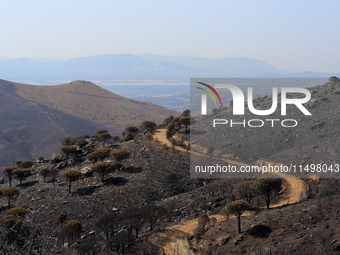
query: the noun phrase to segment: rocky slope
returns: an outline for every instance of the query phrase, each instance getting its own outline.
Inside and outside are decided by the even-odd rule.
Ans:
[[[339,159],[340,149],[338,145],[340,142],[340,79],[333,77],[325,85],[309,88],[313,98],[304,106],[311,112],[312,116],[305,116],[298,108],[293,105],[288,105],[287,110],[287,116],[281,116],[280,94],[278,100],[279,104],[277,110],[269,116],[257,116],[252,114],[246,106],[246,114],[243,116],[233,116],[231,108],[221,110],[215,114],[209,115],[201,119],[191,127],[191,140],[192,144],[204,145],[209,144],[213,145],[215,150],[218,150],[226,154],[232,154],[249,162],[255,162],[258,160],[263,159],[280,162],[288,165],[293,164],[299,165],[304,164],[332,164],[339,163]],[[257,109],[269,109],[272,104],[272,100],[271,96],[258,97],[254,99],[254,107]],[[280,122],[285,119],[295,119],[299,125],[291,128],[283,127]],[[263,127],[249,127],[247,123],[251,119],[260,119],[264,121]],[[229,121],[228,125],[218,125],[214,128],[212,127],[213,119],[225,119]],[[240,122],[246,120],[246,127],[239,125],[230,126],[230,119]],[[275,121],[275,126],[271,127],[271,122],[265,121],[265,119],[277,119],[281,121]],[[259,122],[253,122],[252,125],[259,125]],[[287,125],[292,125],[293,123],[286,122]]]
[[[80,248],[94,238],[97,240],[96,244],[103,248],[102,253],[97,254],[109,254],[105,236],[97,222],[106,215],[121,217],[115,231],[119,232],[127,227],[128,212],[132,212],[150,205],[155,205],[165,208],[165,213],[159,221],[155,230],[158,231],[160,227],[197,217],[203,211],[218,211],[231,199],[230,186],[236,180],[205,180],[190,180],[188,169],[189,161],[187,153],[172,152],[172,148],[166,148],[159,143],[141,137],[133,141],[113,143],[109,143],[104,146],[112,150],[125,149],[130,152],[129,158],[123,161],[123,165],[120,170],[108,175],[103,182],[96,174],[92,172],[91,166],[96,163],[86,159],[86,155],[103,146],[102,142],[90,137],[82,147],[77,146],[77,152],[67,160],[65,155],[55,153],[52,159],[35,162],[31,169],[32,175],[25,179],[21,186],[15,178],[12,185],[19,188],[20,195],[12,201],[12,206],[22,206],[30,210],[25,226],[34,221],[34,227],[30,230],[35,232],[39,228],[37,243],[49,251],[45,254],[55,254],[58,250],[62,254],[76,254]],[[68,220],[79,220],[82,225],[81,237],[70,244],[70,248],[62,250],[62,239],[67,237],[62,230]],[[149,235],[148,225],[144,222],[140,231],[140,237],[135,241],[131,239],[134,245],[129,248],[129,254],[136,254],[141,248],[139,247]],[[68,193],[68,182],[60,176],[69,169],[79,170],[84,174],[79,180],[72,183],[71,194]],[[48,176],[45,183],[39,171],[44,168],[57,171],[57,180],[53,183],[52,176]],[[11,251],[13,255],[19,248],[13,244],[3,246],[6,251]],[[64,213],[68,216],[65,223],[58,224],[57,217],[60,213]],[[2,215],[6,214],[7,208],[7,200],[3,199],[0,208]],[[114,159],[106,158],[103,162],[114,162]],[[1,188],[8,187],[7,181]],[[0,229],[3,228],[0,215]],[[29,243],[31,241],[19,239],[23,242]]]

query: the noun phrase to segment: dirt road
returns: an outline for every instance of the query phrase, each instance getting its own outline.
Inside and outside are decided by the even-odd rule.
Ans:
[[[172,143],[166,138],[166,129],[157,129],[156,131],[155,129],[153,136],[154,140],[155,140],[171,148],[173,147]],[[229,159],[225,159],[217,158],[220,160],[225,161],[225,162],[236,166],[247,165],[247,164],[237,161]],[[210,157],[207,155],[203,154],[199,152],[194,151],[190,151],[191,154],[199,155],[201,157]],[[187,150],[182,147],[178,146],[175,146],[175,150],[177,151],[186,152],[187,154]]]
[[[175,254],[180,255],[189,255],[193,254],[190,249],[189,244],[186,238],[187,234],[190,233],[197,227],[198,223],[197,219],[193,219],[182,223],[171,226],[166,229],[166,233],[159,233],[152,239],[157,243],[161,245],[165,254],[167,255],[171,255]],[[302,180],[294,177],[288,174],[280,173],[274,173],[286,180],[289,188],[286,194],[284,199],[280,200],[278,203],[271,205],[271,208],[276,208],[280,207],[284,205],[294,204],[304,200],[308,195],[309,186]],[[167,145],[168,147],[172,147],[171,143],[166,137],[166,129],[159,129],[155,131],[154,137],[157,141]],[[212,215],[209,217],[215,217],[219,223],[226,218],[222,215]],[[248,165],[241,162],[234,161],[228,160],[224,160],[228,162],[239,165]],[[183,147],[175,146],[175,150],[187,152]],[[250,215],[250,213],[243,215],[245,216]]]
[[[167,129],[158,129],[154,131],[153,138],[157,141],[161,143],[166,145],[171,148],[173,146],[171,142],[166,138],[166,133]],[[188,151],[183,148],[178,146],[175,146],[176,151],[177,150],[187,152],[185,151]]]

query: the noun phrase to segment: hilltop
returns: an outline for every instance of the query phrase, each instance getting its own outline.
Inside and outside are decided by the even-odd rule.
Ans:
[[[16,92],[21,96],[27,99],[72,115],[115,128],[122,129],[130,125],[137,125],[146,120],[150,120],[160,124],[168,115],[178,115],[177,112],[149,103],[128,99],[108,91],[90,82],[84,81],[74,81],[67,84],[51,86],[39,86],[19,84],[15,83]]]
[[[19,95],[16,90],[15,84],[4,80],[0,80],[0,114],[1,118],[0,127],[0,139],[1,143],[0,166],[4,166],[12,164],[17,160],[30,159],[36,159],[41,156],[44,157],[51,157],[58,149],[57,143],[64,137],[79,134],[93,133],[103,125],[89,121],[89,120],[77,117],[32,101],[24,98]],[[111,132],[118,134],[119,130],[115,130],[111,127]]]
[[[38,86],[15,83],[8,81],[0,80],[0,115],[1,119],[0,126],[0,167],[12,164],[17,160],[32,160],[41,157],[51,157],[58,149],[58,143],[63,137],[81,134],[92,134],[100,128],[107,128],[112,135],[120,135],[123,128],[130,125],[139,125],[143,120],[147,119],[160,123],[167,115],[177,114],[176,112],[151,104],[128,99],[117,95],[99,87],[90,82],[78,81],[56,86]]]

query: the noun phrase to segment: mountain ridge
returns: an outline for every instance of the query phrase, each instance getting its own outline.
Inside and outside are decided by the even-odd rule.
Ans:
[[[51,157],[59,148],[61,138],[82,134],[91,135],[98,129],[107,129],[111,135],[120,135],[123,129],[130,125],[138,125],[147,118],[160,124],[167,116],[177,114],[177,112],[151,104],[128,99],[110,92],[92,83],[84,81],[76,81],[72,83],[53,86],[39,86],[16,83],[0,79],[0,116],[1,120],[0,127],[0,166],[12,165],[17,159],[31,160],[41,157]]]
[[[41,156],[45,157],[49,157],[58,150],[58,143],[63,137],[75,135],[79,133],[89,133],[91,134],[100,128],[106,127],[114,134],[119,134],[121,130],[116,130],[110,127],[68,114],[24,98],[15,92],[15,84],[4,80],[0,80],[0,117],[2,121],[0,123],[0,147],[1,151],[0,158],[0,166],[10,165],[16,160],[21,159],[33,159]]]
[[[264,61],[256,59],[244,57],[212,59],[201,57],[179,56],[168,56],[152,54],[106,54],[91,56],[74,58],[62,61],[58,60],[44,61],[37,59],[30,59],[26,58],[16,59],[0,59],[0,77],[9,80],[34,80],[39,82],[61,80],[77,80],[82,79],[94,81],[101,80],[187,80],[193,77],[221,77],[232,78],[239,77],[266,78],[268,73],[270,77],[311,77],[329,77],[336,74],[309,72],[290,72],[276,68]]]
[[[151,120],[157,123],[161,123],[166,116],[175,115],[179,113],[150,103],[128,99],[108,91],[90,82],[77,80],[70,83],[52,86],[40,86],[28,85],[16,83],[17,93],[27,99],[67,113],[115,128],[122,129],[130,125],[136,125],[146,119]],[[138,111],[138,116],[135,115]]]

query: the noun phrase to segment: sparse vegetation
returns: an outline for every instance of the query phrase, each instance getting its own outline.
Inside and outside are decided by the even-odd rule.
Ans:
[[[284,180],[271,178],[261,178],[250,181],[235,179],[189,179],[189,156],[181,150],[175,153],[159,142],[150,141],[147,136],[140,133],[143,128],[126,128],[127,134],[133,136],[134,141],[108,144],[108,148],[100,149],[104,146],[98,135],[108,133],[103,129],[95,137],[82,136],[63,139],[63,146],[70,146],[77,149],[66,156],[65,152],[54,155],[52,160],[41,160],[26,167],[33,174],[25,177],[27,181],[20,186],[0,189],[3,200],[8,199],[8,211],[3,204],[0,217],[1,247],[4,254],[46,254],[50,253],[87,254],[160,254],[156,246],[162,246],[174,253],[217,254],[298,254],[301,250],[307,254],[335,254],[340,250],[339,237],[337,230],[339,210],[340,181],[336,179],[320,179],[312,176],[308,181],[310,191],[308,199],[291,205]],[[170,118],[164,122],[169,129],[169,137],[173,138],[177,146],[179,140],[187,138],[190,127],[185,125],[182,119],[191,115],[188,111],[178,118]],[[25,168],[21,160],[17,166],[8,167],[6,177],[16,177],[15,171]],[[77,196],[67,196],[65,185],[58,176],[59,171],[62,178],[69,182],[69,194],[72,189],[77,190]],[[280,202],[285,205],[268,211],[262,207],[270,208],[278,199],[283,191],[285,200]],[[41,183],[39,173],[47,181],[47,168],[57,183]],[[123,164],[125,159],[128,164],[117,176],[107,177]],[[252,155],[241,143],[239,147],[240,159],[235,155],[234,160],[243,160],[243,151]],[[227,222],[221,215],[216,215],[225,205],[224,214],[230,218]],[[205,148],[201,148],[202,160],[209,160]],[[74,164],[70,167],[68,157],[75,153]],[[103,156],[89,157],[92,152],[103,152]],[[244,217],[247,211],[253,209],[255,214]],[[91,178],[93,172],[99,176],[103,183],[98,182],[99,178]],[[213,156],[219,155],[221,148],[217,146]],[[118,158],[114,157],[119,151],[127,151]],[[114,160],[116,164],[109,162],[96,162]],[[69,244],[61,246],[65,239]],[[223,109],[219,109],[218,114],[223,113]],[[12,208],[13,204],[21,206]],[[86,161],[90,158],[94,163]],[[196,223],[198,227],[192,231]],[[238,222],[238,228],[233,227]],[[4,182],[3,187],[9,186]]]
[[[253,185],[256,192],[265,202],[267,207],[268,210],[270,206],[270,204],[275,197],[279,194],[282,189],[283,180],[278,178],[258,178]]]
[[[108,130],[106,129],[99,129],[99,131],[98,129],[92,137],[94,138],[98,138],[98,136],[99,134],[108,133]]]
[[[255,190],[255,181],[248,181],[237,183],[238,180],[226,181],[226,183],[235,182],[227,190],[225,185],[219,187],[213,192],[213,188],[219,181],[206,180],[204,186],[200,180],[190,181],[186,180],[186,166],[183,153],[173,154],[167,151],[160,150],[159,144],[147,141],[145,137],[139,137],[132,143],[122,143],[111,154],[119,155],[117,158],[111,155],[110,158],[115,160],[116,164],[109,162],[98,162],[90,168],[106,185],[92,186],[91,183],[96,183],[93,178],[85,177],[83,182],[75,182],[83,176],[79,170],[69,170],[64,157],[59,164],[64,165],[59,168],[62,173],[61,177],[69,181],[69,192],[71,192],[71,185],[77,187],[78,196],[71,199],[80,202],[79,206],[64,200],[66,199],[61,195],[62,200],[58,202],[50,202],[57,205],[63,204],[63,213],[52,215],[51,220],[45,219],[49,226],[55,226],[57,220],[59,226],[52,233],[68,243],[69,249],[77,242],[79,246],[79,252],[83,252],[86,247],[92,251],[102,247],[107,254],[119,252],[129,254],[136,254],[137,249],[149,249],[154,251],[154,247],[148,243],[144,243],[144,239],[154,235],[158,228],[166,222],[175,219],[185,219],[182,214],[193,218],[198,217],[196,209],[212,212],[213,208],[219,209],[227,200],[229,202],[225,209],[227,215],[235,215],[238,221],[241,217],[250,207],[248,203],[237,201],[232,202],[231,190],[236,198],[258,203],[253,196],[260,194]],[[193,234],[194,246],[198,253],[205,254],[200,245],[206,242],[213,231],[220,227],[215,217],[209,217],[207,213],[203,213],[199,217]],[[26,226],[29,221],[23,220],[37,214],[37,210],[27,211],[27,205],[23,204],[22,217],[13,213],[0,216],[1,227]],[[79,160],[72,168],[77,169],[89,167],[89,163],[83,164],[92,152],[105,152],[105,156],[95,158],[94,162],[106,159],[110,148],[99,149],[101,145],[98,139],[94,147],[80,149],[78,153]],[[122,177],[116,177],[105,183],[105,179],[128,157],[132,167],[127,170],[132,172],[121,172]],[[84,222],[79,233],[79,223],[75,224],[75,228],[68,224],[67,219],[76,217],[84,214]],[[47,163],[48,168],[44,165],[32,167],[31,171],[42,175],[43,169],[55,170],[57,176],[56,165],[52,166]],[[67,193],[58,180],[59,185],[49,186],[51,190],[44,191],[41,196],[48,192],[55,197],[54,190]],[[148,165],[150,155],[160,158],[160,162]],[[65,177],[71,171],[77,171],[76,177],[71,180]],[[256,235],[257,227],[247,230],[243,234]],[[106,202],[108,206],[94,206],[93,200]],[[167,202],[169,197],[181,198],[180,202]],[[119,184],[126,179],[134,185]],[[251,226],[244,218],[241,226]],[[154,201],[166,201],[161,205],[152,204]],[[145,180],[150,181],[154,184],[145,186]],[[78,238],[83,231],[83,239]],[[106,168],[107,163],[114,167]],[[204,196],[195,194],[196,190]],[[155,164],[162,167],[155,169]],[[140,175],[135,180],[134,174]],[[139,166],[143,166],[142,170],[138,170]],[[88,234],[94,230],[96,234]],[[26,178],[35,178],[33,175]],[[16,202],[22,204],[23,200]],[[95,220],[92,215],[99,218]],[[142,181],[136,180],[143,177]],[[24,190],[30,190],[30,186]],[[126,204],[131,206],[124,208]],[[269,223],[274,219],[268,219]],[[260,245],[256,248],[260,251]],[[102,208],[106,209],[101,212]],[[114,200],[110,199],[114,196]],[[45,227],[41,227],[46,231]]]
[[[128,128],[127,126],[123,132],[122,131],[122,136],[123,136],[125,141],[133,140],[134,139],[136,135],[139,131],[138,127],[134,126],[128,126]]]
[[[11,187],[12,185],[13,171],[17,169],[17,167],[15,166],[10,166],[8,167],[7,167],[3,169],[3,174],[4,172],[5,176],[7,176],[9,180],[9,186]]]
[[[153,132],[156,128],[157,127],[156,123],[155,123],[151,121],[145,121],[141,123],[139,127],[142,132],[148,131],[149,132]]]
[[[34,163],[28,160],[24,160],[26,161],[16,161],[16,163],[19,169],[20,168],[31,168],[34,164]]]
[[[189,131],[189,127],[191,119],[190,116],[181,116],[180,118],[181,124],[185,126],[185,133],[188,133]]]
[[[65,221],[67,217],[68,216],[64,213],[60,213],[57,217],[57,221],[61,224],[63,224]]]
[[[138,127],[134,126],[129,126],[125,128],[125,131],[129,133],[133,133],[134,134],[139,132],[139,131]]]
[[[245,200],[246,201],[247,201],[250,205],[252,200],[257,194],[254,184],[255,184],[255,182],[253,179],[252,181],[248,181],[240,182],[235,185],[233,190],[233,194],[239,199]]]
[[[172,123],[170,123],[167,127],[167,131],[166,135],[168,139],[172,137],[175,133],[176,132],[175,125]]]
[[[65,145],[67,146],[62,146],[60,149],[63,154],[64,152],[65,157],[66,155],[66,160],[68,160],[69,156],[72,154],[76,153],[77,149],[76,146],[72,145],[71,146],[69,145]]]
[[[184,110],[181,114],[181,116],[190,116],[190,111],[191,110],[188,109]]]
[[[82,226],[80,222],[76,220],[70,220],[72,221],[68,221],[64,228],[63,228],[61,232],[63,236],[67,237],[67,240],[69,244],[77,237],[79,237],[80,234],[82,230]]]
[[[118,136],[113,136],[112,138],[113,142],[119,142],[120,141],[120,137]]]
[[[58,170],[56,168],[52,168],[50,171],[50,174],[52,178],[52,182],[55,183],[57,175],[58,175]]]
[[[109,148],[105,148],[103,149],[98,149],[91,153],[85,157],[93,162],[97,162],[95,161],[101,160],[103,162],[104,159],[110,157],[111,149]]]
[[[82,175],[83,174],[79,171],[75,170],[68,170],[64,172],[61,176],[61,177],[65,179],[69,182],[68,193],[71,193],[71,187],[72,183],[78,180]]]
[[[27,168],[18,168],[16,169],[12,172],[13,176],[19,180],[20,185],[22,185],[22,181],[26,179],[27,177],[31,175],[31,170]]]
[[[105,146],[107,142],[109,142],[112,138],[112,136],[108,133],[100,133],[102,134],[98,134],[98,139],[99,139],[103,142],[104,146]]]
[[[243,200],[237,200],[228,204],[224,209],[224,214],[228,216],[231,215],[235,215],[238,221],[238,233],[241,233],[241,218],[242,214],[250,209],[249,203]]]
[[[142,214],[145,219],[145,222],[149,224],[150,233],[154,229],[161,220],[162,217],[167,213],[166,208],[162,207],[163,206],[152,205],[148,205],[142,208]]]
[[[114,172],[116,169],[116,164],[109,162],[101,162],[92,166],[93,171],[100,177],[102,182],[104,182],[106,176],[110,173]]]
[[[163,121],[162,125],[163,127],[167,127],[174,119],[174,116],[170,116],[168,117]]]
[[[114,213],[110,213],[102,216],[96,223],[96,225],[100,232],[102,232],[107,240],[109,240],[118,232],[118,228],[121,221],[121,215],[119,214]]]
[[[11,206],[11,200],[19,196],[19,189],[15,187],[7,187],[9,188],[4,188],[0,189],[1,193],[2,196],[7,197],[8,204],[8,208],[12,207]]]
[[[61,144],[64,146],[70,145],[74,145],[75,139],[72,137],[66,137],[61,140]]]
[[[50,173],[51,172],[49,168],[43,168],[40,170],[40,174],[43,178],[44,182],[46,182],[46,179],[47,177]]]
[[[87,139],[91,137],[87,135],[79,135],[81,136],[71,137],[66,137],[61,140],[61,144],[64,146],[77,145],[81,147],[87,144],[86,138]]]
[[[115,160],[117,164],[118,170],[120,170],[122,162],[130,156],[130,152],[128,152],[128,151],[124,149],[120,149],[120,150],[113,151],[110,156]]]
[[[16,217],[20,218],[24,216],[29,213],[29,210],[20,206],[18,206],[7,210],[6,215],[12,215]]]

